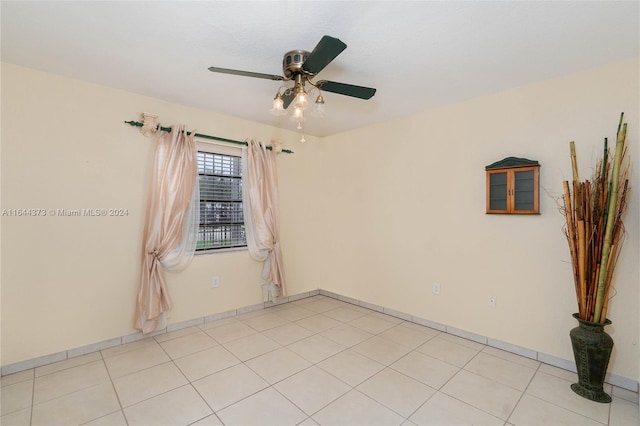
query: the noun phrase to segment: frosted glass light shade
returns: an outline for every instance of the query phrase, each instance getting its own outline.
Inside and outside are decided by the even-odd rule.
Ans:
[[[295,107],[294,107],[290,120],[294,122],[300,122],[304,121],[304,112],[301,108]]]
[[[293,106],[302,110],[306,109],[308,106],[308,98],[307,94],[303,91],[301,91],[296,94],[294,101]]]
[[[273,115],[278,116],[286,115],[286,111],[284,108],[284,103],[282,98],[280,94],[278,93],[274,99],[272,108],[268,111]]]

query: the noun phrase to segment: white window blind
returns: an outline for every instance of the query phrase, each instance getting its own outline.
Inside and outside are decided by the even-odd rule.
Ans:
[[[242,199],[242,181],[241,158],[237,156],[198,151],[198,174],[200,189],[200,221],[197,250],[204,250],[230,248],[246,246]]]

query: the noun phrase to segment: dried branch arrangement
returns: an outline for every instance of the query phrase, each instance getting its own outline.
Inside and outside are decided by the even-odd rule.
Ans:
[[[573,182],[564,181],[564,206],[563,211],[566,221],[565,231],[571,255],[576,293],[580,319],[600,323],[605,322],[613,274],[624,238],[624,228],[622,217],[626,206],[629,189],[628,177],[629,169],[625,144],[627,126],[621,113],[615,150],[612,160],[605,137],[603,156],[597,163],[592,180],[579,181],[575,143],[570,141],[570,147],[573,175]]]

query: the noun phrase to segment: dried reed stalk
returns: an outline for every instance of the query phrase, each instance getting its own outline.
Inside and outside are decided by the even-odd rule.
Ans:
[[[579,181],[577,158],[574,141],[570,142],[573,181],[570,185],[568,181],[563,181],[563,211],[566,221],[565,233],[568,243],[572,262],[575,288],[580,318],[595,322],[605,322],[608,308],[609,295],[612,289],[613,272],[618,259],[624,236],[624,228],[622,217],[626,206],[629,189],[628,179],[629,165],[627,160],[625,143],[627,126],[621,114],[617,135],[615,153],[612,161],[608,151],[607,138],[604,142],[603,158],[596,165],[595,174],[592,180]]]

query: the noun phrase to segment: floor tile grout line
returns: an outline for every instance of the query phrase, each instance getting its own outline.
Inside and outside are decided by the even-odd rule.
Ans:
[[[388,366],[385,366],[385,370],[387,368],[392,370],[395,372],[415,381],[432,389],[437,392],[439,389],[432,386],[419,380],[416,378],[409,375],[402,371],[400,371],[393,367],[393,365],[408,356],[412,353],[416,351],[414,350],[413,350],[402,357],[393,363]],[[360,383],[361,384],[365,382]]]
[[[100,357],[103,363],[111,384],[111,386],[118,402],[119,407],[123,417],[128,426],[129,422],[126,415],[124,411],[124,409],[120,396],[117,391],[114,380],[111,374],[111,372],[108,368],[103,354],[101,350],[100,353]],[[112,414],[111,412],[109,415]]]
[[[332,372],[327,370],[321,366],[319,364],[330,358],[346,351],[350,349],[345,349],[345,350],[338,353],[316,363],[315,366],[324,372],[330,375],[338,380],[355,389],[355,388],[371,378],[387,367],[383,365],[383,369],[379,371],[374,373],[370,376],[367,377],[360,382],[356,385],[355,386],[350,384],[346,382],[341,378],[337,376],[333,373]]]
[[[539,372],[541,364],[539,363],[533,374],[519,397],[517,402],[514,406],[507,419],[507,422],[509,422],[526,393],[529,387],[535,378],[537,373]]]
[[[207,418],[213,415],[220,421],[220,423],[224,425],[224,424],[213,408],[206,399],[195,386],[194,383],[187,378],[189,384],[194,390],[197,394],[212,412],[212,413],[190,423],[191,424],[193,424],[198,422],[205,418]]]
[[[465,369],[466,366],[481,353],[488,345],[485,344],[482,350],[479,350],[464,366],[460,367],[459,371],[450,378],[441,388],[441,389],[462,371],[466,372],[498,384],[509,387],[509,388],[520,392],[520,396],[509,413],[506,419],[502,419],[494,414],[490,413],[483,409],[475,406],[467,402],[460,400],[452,395],[442,392],[444,394],[479,410],[494,417],[505,421],[503,422],[508,423],[510,418],[517,407],[520,401],[525,393],[525,390],[520,390],[496,381],[492,379]],[[530,380],[531,381],[535,376],[535,371]]]
[[[408,419],[409,421],[409,418],[397,412],[383,403],[375,399],[358,389],[354,387],[353,391],[359,392],[360,394],[369,399],[375,403],[380,405],[399,416],[403,419],[403,425]]]
[[[318,364],[328,358],[338,355],[338,354],[350,349],[354,346],[355,346],[358,344],[347,347],[337,353],[334,354],[327,358],[321,360],[315,363],[312,362],[312,364],[304,369],[290,375],[274,383],[270,383],[268,387],[272,388],[274,390],[280,394],[286,399],[289,401],[306,415],[310,418],[315,414],[346,394],[352,390],[357,390],[356,387],[349,384],[345,382],[341,379],[337,377],[323,369]],[[275,387],[275,385],[293,376],[311,368],[315,366],[322,371],[330,375],[350,387],[350,390],[342,394],[328,403],[324,406],[315,412],[311,414],[309,414],[300,407],[296,405],[293,401],[291,401]],[[255,357],[241,362],[248,368],[264,380],[267,381],[266,378],[262,377],[259,373],[254,370],[248,365],[246,363],[252,359],[254,359],[260,356],[264,355],[273,351],[270,351],[263,354]],[[315,332],[314,330],[306,329],[309,331],[313,333],[311,337],[317,335],[321,335],[322,332],[327,331],[332,328],[338,327],[336,326],[325,330],[319,331],[321,332]],[[253,395],[254,395],[259,392],[264,391],[265,388],[247,397],[233,403],[228,406],[223,408],[224,409],[228,408]],[[365,339],[365,341],[370,339],[387,330],[384,330],[380,332],[380,333],[372,335],[369,339]],[[262,333],[269,330],[269,329],[261,331],[258,331],[258,333]],[[373,377],[373,375],[370,377],[366,378],[363,382],[367,380],[372,377]],[[375,402],[384,406],[385,405],[381,403],[377,401]],[[317,313],[313,316],[317,315],[321,315],[323,313]],[[287,348],[288,345],[282,345],[282,347]],[[289,321],[289,323],[293,323],[296,321]],[[342,323],[341,321],[341,325],[345,324],[349,322]],[[384,366],[384,368],[388,368],[388,366]],[[361,341],[357,344],[362,343]],[[277,350],[278,349],[274,349],[274,351]],[[390,408],[385,406],[385,407],[390,409]],[[305,361],[309,361],[311,360],[307,360]],[[396,411],[390,410],[394,412]],[[377,374],[376,372],[374,375]],[[363,392],[358,391],[361,393]],[[320,336],[323,337],[325,336]],[[300,339],[303,340],[305,339]]]
[[[533,374],[529,380],[524,390],[519,389],[512,386],[508,384],[500,382],[484,375],[475,372],[467,369],[466,368],[475,358],[483,352],[482,349],[468,361],[465,365],[460,368],[469,373],[482,378],[487,379],[491,381],[500,385],[504,386],[522,393],[523,395],[528,386],[535,376],[537,372],[539,367],[535,369]],[[529,368],[525,366],[502,359],[498,357],[493,357],[512,364],[513,364],[522,368]],[[492,355],[484,353],[485,355],[492,356]]]
[[[254,370],[248,365],[247,366],[247,362],[260,357],[281,349],[285,349],[292,350],[287,347],[289,345],[283,345],[267,336],[263,336],[273,341],[279,345],[279,347],[268,351],[254,357],[243,360],[239,359],[233,352],[229,351],[229,349],[225,347],[223,343],[219,343],[219,345],[233,356],[241,363],[243,364],[252,371],[259,376],[268,383],[269,383],[264,377],[260,376],[260,374]],[[217,371],[201,378],[196,379],[200,380],[206,377],[208,377],[221,371],[223,371],[229,368],[233,367],[234,366],[230,366],[222,370]],[[266,329],[262,331],[255,330],[257,332],[253,334],[261,334],[271,329]],[[229,343],[237,340],[239,339],[235,339],[225,343]],[[252,334],[248,336],[244,336],[244,337],[248,337],[254,335]],[[189,356],[193,354],[191,354],[187,355],[184,357]],[[287,322],[291,323],[291,320]],[[274,327],[272,328],[277,328],[278,326]],[[305,361],[309,362],[311,361],[307,360]],[[212,339],[214,339],[215,340],[216,339],[212,337]],[[299,356],[301,355],[295,354]],[[291,352],[295,353],[294,351]],[[237,364],[233,365],[237,365],[239,364]]]
[[[303,293],[286,298],[286,300],[280,303],[270,304],[266,302],[251,306],[221,313],[226,315],[214,319],[218,314],[211,315],[200,318],[202,322],[191,326],[202,326],[220,320],[230,318],[234,318],[256,312],[264,312],[271,308],[275,308],[284,307],[289,304],[295,307],[302,307],[310,303],[315,303],[312,299],[317,298],[316,302],[328,301],[330,302],[335,301],[345,306],[355,308],[369,310],[368,314],[376,313],[399,319],[427,327],[446,334],[459,337],[474,342],[474,340],[449,332],[446,327],[443,329],[422,323],[422,318],[413,316],[389,309],[388,312],[383,307],[354,299],[328,291],[320,289]],[[127,338],[128,342],[92,351],[96,352],[136,342],[145,339],[144,337],[128,340],[130,336],[121,336],[117,339],[123,341]],[[170,332],[166,327],[162,333],[151,333],[149,337],[153,337],[159,335],[181,330],[182,328],[173,329]],[[499,349],[502,348],[484,341],[485,345]],[[65,360],[71,359],[68,354],[73,350],[67,350]],[[538,358],[534,358],[525,355],[525,358],[529,358],[541,362]],[[623,386],[618,386],[624,389],[630,389]],[[637,393],[637,385],[635,390],[630,391]],[[404,315],[393,315],[395,313]],[[517,352],[510,352],[519,355]],[[549,365],[556,366],[554,363]],[[436,322],[432,325],[438,325]],[[245,308],[253,308],[248,310]]]
[[[492,382],[509,388],[520,393],[517,401],[511,410],[508,414],[506,419],[502,419],[496,415],[488,412],[482,408],[474,406],[476,408],[484,412],[507,422],[515,410],[525,392],[524,390],[520,390],[504,384],[487,377],[462,368],[461,368],[457,374],[462,371]],[[468,403],[466,404],[473,406],[472,404]],[[447,394],[452,397],[455,396]]]
[[[431,354],[426,353],[422,352],[417,347],[414,351],[419,353],[420,354],[439,361],[444,363],[450,366],[457,368],[462,371],[463,367],[460,366],[439,358]]]
[[[267,384],[268,385],[250,394],[245,396],[240,399],[229,404],[217,410],[217,411],[210,407],[215,415],[219,418],[221,417],[218,414],[218,413],[235,405],[261,392],[271,387],[272,387],[267,381],[263,379]]]
[[[199,325],[195,325],[193,326],[171,332],[163,334],[152,336],[150,337],[160,344],[168,342],[182,338],[188,337],[199,332],[205,332],[199,328]],[[176,333],[187,330],[192,329],[196,329],[191,333],[171,337],[165,340],[159,341],[157,338],[161,336],[165,337],[172,333]]]
[[[529,396],[559,408],[581,416],[601,424],[603,423],[581,412],[576,411],[570,408],[559,405],[552,401],[541,398],[536,395],[527,392],[529,386],[538,373],[543,374],[565,381],[570,382],[573,380],[568,380],[539,370],[539,367],[538,369],[532,378],[526,389],[523,393]],[[612,405],[610,402],[608,405],[608,415],[607,413],[608,422],[605,424],[608,425],[610,420]]]
[[[334,342],[344,347],[342,350],[316,362],[308,360],[306,360],[311,362],[311,365],[302,370],[291,374],[277,382],[271,383],[265,380],[267,386],[259,391],[252,394],[252,396],[266,389],[271,388],[282,395],[286,399],[305,414],[307,419],[312,419],[312,416],[352,390],[355,390],[362,394],[368,398],[385,407],[404,418],[405,420],[409,420],[419,409],[438,393],[448,396],[466,405],[474,408],[494,417],[498,417],[493,414],[489,413],[483,409],[457,398],[442,391],[441,389],[463,370],[469,373],[499,384],[503,385],[520,392],[519,398],[515,403],[506,420],[500,419],[506,422],[510,420],[520,404],[525,394],[533,398],[535,398],[546,403],[549,403],[559,408],[597,422],[600,423],[600,421],[595,419],[580,412],[576,411],[572,408],[565,407],[543,399],[531,394],[527,393],[529,391],[531,384],[537,376],[543,373],[556,378],[566,381],[570,381],[563,377],[542,371],[541,368],[544,363],[539,360],[535,368],[535,369],[508,359],[503,358],[490,353],[485,352],[486,349],[493,346],[486,344],[481,344],[483,348],[476,350],[475,354],[462,367],[456,366],[457,370],[455,374],[446,382],[440,388],[435,390],[434,394],[432,395],[410,414],[409,416],[405,417],[383,403],[356,388],[360,385],[386,369],[396,370],[391,367],[394,363],[402,359],[411,353],[416,352],[426,356],[431,356],[418,351],[417,349],[427,342],[441,335],[443,332],[436,330],[438,333],[432,336],[430,334],[425,342],[414,348],[407,346],[402,343],[393,341],[393,342],[410,350],[408,352],[396,360],[388,364],[383,364],[383,369],[366,378],[359,383],[353,386],[346,382],[346,384],[350,389],[330,402],[325,406],[312,414],[308,414],[294,403],[288,399],[285,395],[281,394],[275,386],[279,383],[305,370],[315,366],[344,383],[340,378],[325,370],[319,366],[320,363],[332,357],[349,350],[361,343],[376,337],[386,338],[380,335],[394,327],[399,326],[405,323],[412,323],[411,321],[403,320],[398,323],[394,323],[393,327],[372,334],[372,336],[358,343],[348,346],[342,344],[338,342]],[[485,376],[466,369],[473,360],[477,358],[480,353],[484,353],[490,356],[523,368],[529,368],[533,370],[533,373],[523,390],[514,388],[509,385],[496,381],[490,377]],[[181,369],[177,366],[176,361],[190,355],[206,350],[211,348],[203,349],[183,356],[179,358],[173,359],[162,345],[163,342],[159,342],[152,336],[154,343],[161,347],[164,353],[168,356],[169,360],[165,362],[156,365],[162,365],[171,361],[180,372],[187,382],[196,392],[212,411],[211,415],[215,415],[218,420],[222,421],[217,415],[216,411],[212,409],[195,387],[193,383],[203,378],[199,378],[193,381],[189,380]],[[114,392],[115,392],[121,412],[126,421],[127,421],[120,397],[115,388],[115,382],[106,364],[106,359],[102,350],[98,350],[101,359],[97,360],[84,362],[81,364],[68,367],[40,376],[43,377],[70,369],[77,368],[92,362],[102,361],[103,365],[106,370]],[[36,381],[35,372],[37,367],[33,367],[31,373],[33,378],[31,396],[31,406],[29,423],[33,422],[34,401]],[[293,342],[287,345],[283,345],[276,341],[280,348],[273,349],[244,361],[239,360],[239,363],[243,364],[257,375],[261,377],[258,373],[249,367],[246,363],[251,360],[279,349],[282,348],[286,348],[296,342]],[[345,322],[331,318],[341,323],[327,329],[317,332],[312,330],[308,330],[312,333],[310,337],[319,335],[329,340],[333,340],[321,335],[325,332],[342,325],[348,325],[357,319],[350,320]],[[276,326],[262,330],[256,330],[256,334],[261,334],[263,337],[274,340],[263,334],[279,326],[296,323],[294,321],[284,318],[286,322],[277,326]],[[610,424],[612,412],[612,407],[610,404],[607,411],[607,424]],[[341,308],[338,306],[327,311],[319,312],[314,312],[314,315],[322,315],[331,319],[324,313]],[[147,400],[158,396],[187,385],[185,384],[159,394],[149,398]],[[227,351],[226,347],[221,343],[217,342],[212,336],[208,336],[220,346]],[[245,400],[248,396],[225,407],[225,409],[241,401]],[[131,374],[146,370],[156,366],[152,366],[130,373]],[[379,362],[372,358],[360,353],[358,354],[374,361]],[[463,347],[467,347],[466,346],[454,341],[449,341],[450,343],[454,343]],[[414,380],[416,379],[401,372],[397,372]],[[114,411],[98,418],[108,416],[118,411]],[[364,316],[377,312],[369,309],[369,313]],[[176,338],[189,336],[194,333],[191,333],[184,336],[177,336]],[[528,357],[517,354],[513,354],[528,359]],[[132,351],[127,351],[117,355],[122,355]],[[136,349],[132,350],[136,350],[145,348],[147,346]],[[462,339],[466,339],[464,337],[456,336]],[[172,338],[164,342],[167,342],[173,340]],[[231,354],[237,359],[237,358],[232,352]],[[250,325],[246,324],[247,326],[252,328]],[[198,329],[203,332],[205,330]],[[199,328],[199,325],[194,326]],[[433,389],[431,386],[424,384],[428,386]],[[231,368],[231,366],[224,369]],[[428,328],[428,326],[422,326]],[[64,362],[65,360],[58,362]],[[367,331],[362,329],[360,330]],[[206,418],[207,416],[202,417]]]
[[[35,384],[36,379],[35,374],[35,369],[34,367],[32,374],[32,383],[31,400],[30,413],[29,420],[29,424],[30,426],[33,422],[33,418],[35,402],[35,388],[36,382]]]
[[[231,365],[201,377],[199,377],[193,380],[186,379],[190,381],[189,382],[189,383],[194,384],[194,383],[202,380],[212,376],[221,372],[225,371],[234,367],[236,367],[241,364],[245,363],[238,359],[238,363]]]
[[[315,367],[344,383],[351,388],[335,398],[322,407],[311,414],[308,414],[303,408],[298,406],[295,402],[291,400],[285,395],[276,388],[275,385],[284,381],[285,379],[271,385],[270,387],[272,388],[304,413],[310,418],[314,415],[354,389],[354,387],[329,373],[324,370],[316,364],[313,364],[308,367],[304,369],[297,373],[295,373],[288,377],[287,378],[291,377],[302,372],[310,369]]]
[[[426,404],[436,395],[439,393],[439,390],[429,386],[432,389],[434,389],[434,393],[431,395],[421,404],[408,416],[406,418],[407,421],[411,421],[411,417],[413,416]]]
[[[527,393],[526,395],[529,397],[534,398],[544,403],[552,405],[555,407],[565,411],[567,411],[573,414],[578,415],[584,418],[605,426],[609,425],[610,422],[604,423],[589,416],[581,412],[576,411],[564,406],[557,405],[556,403],[549,401],[539,397],[539,396]],[[609,406],[609,413],[611,410],[611,406]],[[610,414],[607,415],[609,419]]]
[[[91,360],[77,365],[74,365],[57,370],[46,373],[36,377],[36,370],[47,365],[33,368],[34,379],[45,377],[54,374],[71,369],[85,365],[102,360],[102,355],[100,352],[100,359]],[[56,362],[48,365],[53,365],[59,363],[67,362],[70,360],[75,358],[69,358],[69,359]],[[85,354],[87,355],[82,355],[76,358],[80,358],[80,357],[89,355],[91,354]]]
[[[13,383],[9,385],[4,385],[8,387],[16,385],[26,382],[31,381],[30,401],[30,405],[28,407],[24,407],[10,412],[2,413],[0,417],[2,417],[20,412],[18,411],[29,409],[29,424],[31,424],[33,416],[33,411],[35,404],[34,404],[36,380],[35,373],[35,367],[31,369],[31,378],[23,380]],[[29,371],[28,369],[24,371]],[[0,390],[0,395],[2,392]],[[4,390],[7,392],[7,389]]]
[[[491,346],[487,344],[480,352],[488,356],[502,360],[518,366],[529,368],[537,372],[540,366],[543,362],[536,360],[517,354],[513,353],[497,348]],[[536,367],[530,367],[522,363],[521,363],[487,352],[487,349],[491,349],[504,352],[511,355],[517,356],[529,361],[536,363]]]
[[[110,382],[109,372],[105,365],[103,360],[102,359],[96,360],[83,364],[44,375],[38,377],[34,377],[32,397],[32,407],[36,407],[43,404],[48,403],[54,400],[64,397],[96,387],[104,384]],[[83,385],[83,387],[61,394],[53,398],[42,401],[35,403],[35,397],[36,379],[46,377],[76,368],[82,367],[92,363],[97,363],[101,362],[109,378],[102,382],[96,383],[89,385]]]
[[[188,386],[192,388],[197,392],[195,388],[192,383],[187,380],[187,383],[178,386],[171,389],[165,390],[155,395],[146,398],[128,406],[121,409],[126,418],[125,410],[138,405],[154,399],[160,396],[165,395],[169,393]],[[203,398],[203,402],[207,402]],[[216,412],[212,410],[213,414]],[[198,394],[200,397],[199,393]]]
[[[370,315],[374,318],[378,318],[379,317],[370,314],[376,313],[380,314],[367,308],[363,308],[371,311],[368,313],[363,315],[363,316],[341,324],[341,325],[348,324],[361,330],[368,333],[373,335],[353,345],[345,347],[343,350],[331,356],[334,356],[349,349],[353,349],[354,347],[371,340],[376,337],[385,338],[380,336],[382,334],[386,332],[395,327],[399,326],[408,321],[402,320],[401,322],[397,323],[394,322],[392,326],[386,329],[382,330],[377,333],[372,333],[371,331],[367,330],[361,328],[356,325],[351,325],[351,322],[355,321],[365,316]],[[397,360],[394,361],[390,364],[384,366],[387,367],[396,362],[400,359],[412,352],[418,348],[412,348],[401,343],[390,341],[403,347],[409,349],[408,353],[402,356]],[[374,359],[366,355],[361,353],[354,349],[357,353],[375,362],[380,363],[380,361]],[[315,332],[315,335],[321,335],[321,337],[326,337],[321,334],[331,329],[339,326],[336,326],[319,332]],[[425,342],[425,343],[436,337],[441,333],[429,337]],[[389,322],[390,321],[380,318],[381,320]],[[343,346],[340,342],[334,342]],[[315,331],[307,329],[312,332]],[[333,341],[332,339],[328,338],[328,339]]]
[[[152,346],[154,344],[158,344],[152,336],[149,337],[125,344],[116,348],[122,348],[128,345],[140,344],[142,342],[151,342],[143,346],[134,348],[130,347],[129,348],[125,348],[123,352],[117,353],[114,355],[105,356],[104,351],[113,348],[104,349],[99,351],[106,363],[107,359],[113,358],[124,355],[128,353],[147,348],[148,346]]]
[[[114,379],[111,374],[105,363],[105,368],[108,374],[114,391],[118,400],[119,406],[128,425],[128,420],[125,412],[125,408],[129,408],[154,398],[158,396],[166,394],[170,392],[188,385],[192,387],[197,392],[191,381],[186,376],[181,369],[177,366],[172,358],[158,342],[155,342],[170,360],[163,362],[134,371],[133,371],[128,374],[118,377]],[[130,376],[166,364],[172,364],[176,367],[187,383],[165,391],[147,398],[125,407],[123,405],[115,385],[115,380]],[[144,349],[144,347],[139,349]],[[207,401],[203,399],[203,401]]]
[[[517,402],[509,415],[509,418],[513,413],[524,395],[530,384],[534,379],[539,370],[539,366],[535,369],[530,369],[534,371],[523,390],[519,389],[507,384],[498,381],[491,378],[478,373],[476,373],[463,367],[462,369],[470,373],[475,375],[492,381],[498,384],[508,387],[521,393],[519,398]],[[522,368],[529,368],[519,364],[511,362],[513,364],[518,366]],[[510,361],[495,357],[502,360],[506,362],[510,362]],[[492,355],[484,353],[487,355],[492,356]],[[472,361],[471,359],[467,365]],[[477,354],[479,355],[482,351]]]
[[[158,344],[165,352],[169,358],[170,360],[175,361],[193,355],[212,349],[222,345],[217,341],[210,336],[209,336],[213,341],[216,345],[212,346],[194,351],[176,358],[172,357],[164,348],[159,342]]]
[[[475,409],[495,418],[496,418],[504,422],[504,424],[508,423],[508,420],[503,419],[494,414],[490,413],[483,409],[463,400],[462,400],[455,396],[439,390],[438,392],[439,392],[448,397],[454,399],[459,402]]]
[[[462,371],[462,368],[458,366],[448,363],[447,364],[452,366],[458,369],[458,370],[437,389],[437,391],[441,391],[450,381]],[[444,362],[444,361],[429,355],[426,354],[422,354],[437,360]]]

